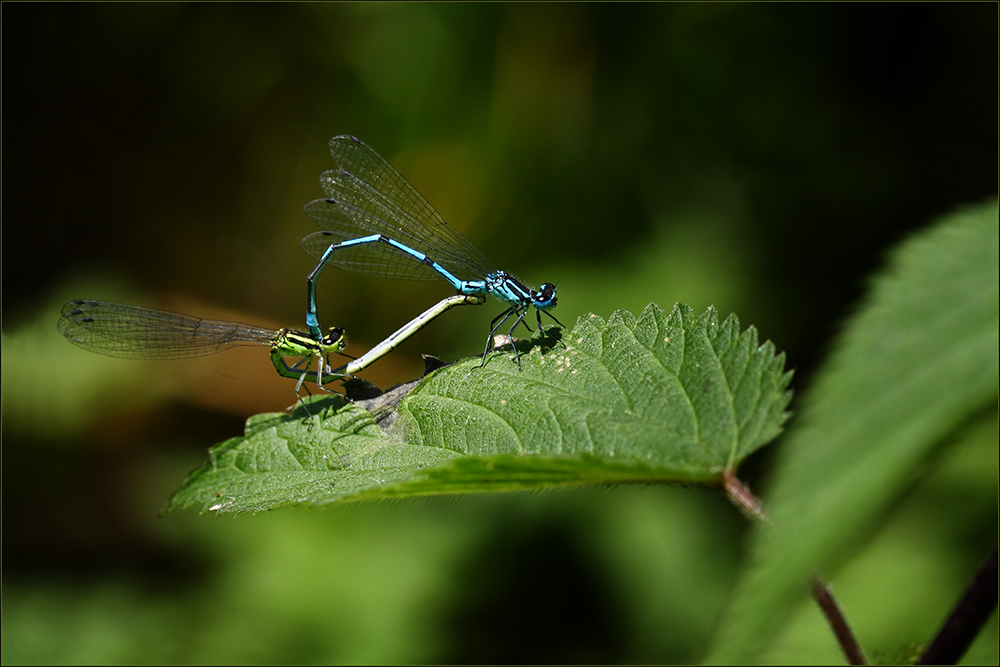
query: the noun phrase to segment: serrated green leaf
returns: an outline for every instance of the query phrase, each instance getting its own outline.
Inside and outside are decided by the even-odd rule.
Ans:
[[[952,216],[897,248],[887,271],[878,278],[865,305],[849,324],[832,357],[805,401],[806,407],[787,439],[775,487],[767,505],[772,525],[757,533],[753,568],[742,583],[715,651],[707,661],[722,664],[753,663],[780,629],[794,605],[807,595],[807,580],[818,571],[827,575],[844,553],[913,481],[915,470],[933,449],[949,441],[949,436],[985,410],[995,410],[998,394],[998,334],[1000,330],[998,232],[999,207],[995,201]]]
[[[245,437],[228,440],[212,449],[209,464],[192,475],[170,501],[168,510],[192,505],[215,511],[256,511],[290,505],[327,503],[339,500],[532,489],[572,485],[664,481],[710,484],[780,432],[791,395],[783,359],[769,342],[759,345],[755,329],[741,331],[735,315],[720,323],[714,308],[699,316],[682,303],[669,314],[652,304],[638,317],[620,310],[606,322],[595,315],[583,316],[560,344],[552,345],[551,333],[541,333],[519,368],[511,353],[491,355],[484,367],[476,357],[431,373],[400,401],[392,419],[384,419],[393,397],[381,401],[375,415],[341,398],[308,401],[314,416],[261,415],[248,420]],[[378,423],[392,423],[384,432]]]

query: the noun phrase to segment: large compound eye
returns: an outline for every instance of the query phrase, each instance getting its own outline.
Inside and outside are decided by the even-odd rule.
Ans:
[[[550,308],[555,306],[557,301],[556,294],[556,285],[549,283],[544,283],[534,297],[535,304],[536,308],[545,309]]]
[[[325,345],[332,345],[336,344],[343,339],[344,335],[343,327],[331,327],[327,335],[322,342]]]

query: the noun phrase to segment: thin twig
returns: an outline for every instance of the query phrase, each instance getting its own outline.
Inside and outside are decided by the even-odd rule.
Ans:
[[[867,660],[861,648],[848,623],[827,584],[817,576],[812,579],[811,588],[812,595],[821,608],[836,636],[842,650],[849,664],[854,665],[868,665]]]
[[[731,501],[747,515],[763,523],[768,521],[760,502],[753,494],[748,487],[743,484],[736,476],[732,469],[728,469],[723,474],[724,488]]]
[[[867,665],[868,663],[860,646],[829,588],[818,576],[811,581],[812,594],[826,617],[849,663],[855,665]],[[735,475],[734,471],[728,470],[723,473],[724,488],[731,501],[747,515],[763,523],[767,523],[767,517],[759,500]]]
[[[961,659],[988,619],[997,605],[998,563],[998,550],[995,544],[992,552],[981,567],[957,604],[931,643],[919,659],[918,664],[955,664]]]

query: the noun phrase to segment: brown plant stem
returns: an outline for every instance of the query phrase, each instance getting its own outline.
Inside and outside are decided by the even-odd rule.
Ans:
[[[965,653],[997,605],[998,563],[998,550],[995,544],[992,552],[987,558],[931,643],[920,657],[918,664],[955,664]]]
[[[811,582],[811,592],[827,619],[850,665],[867,665],[868,663],[860,646],[830,589],[817,575]],[[723,475],[723,484],[729,499],[747,515],[765,524],[768,520],[759,499],[737,478],[733,470],[726,470]],[[994,567],[996,562],[994,553]]]

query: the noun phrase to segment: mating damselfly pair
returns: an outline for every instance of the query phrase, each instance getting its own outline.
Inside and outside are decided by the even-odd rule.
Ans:
[[[396,169],[364,142],[350,134],[332,138],[329,145],[337,168],[322,173],[321,184],[328,198],[312,201],[304,209],[324,230],[305,237],[302,248],[320,261],[307,278],[306,332],[284,329],[274,330],[241,323],[202,319],[165,311],[96,300],[73,300],[64,305],[57,327],[67,339],[85,349],[110,356],[137,359],[175,359],[208,355],[239,345],[268,345],[272,362],[280,375],[297,379],[296,395],[307,380],[321,387],[333,380],[348,377],[368,367],[452,306],[481,304],[491,294],[509,307],[493,320],[481,364],[485,363],[495,332],[513,317],[508,337],[534,306],[540,330],[544,313],[563,326],[549,311],[556,306],[556,286],[547,282],[537,291],[495,267],[466,239],[456,232]],[[333,327],[324,335],[317,315],[316,282],[328,264],[360,273],[406,280],[446,280],[458,293],[442,300],[409,322],[363,356],[338,367],[330,366],[330,355],[342,353],[347,341],[343,328]],[[520,366],[520,356],[515,346],[515,358]],[[290,365],[288,358],[300,359]],[[309,369],[315,359],[316,370]]]

